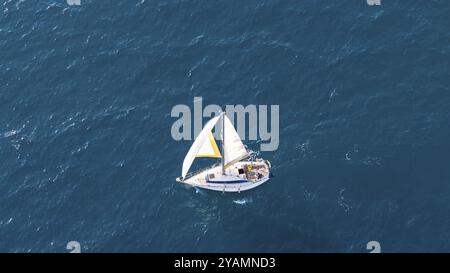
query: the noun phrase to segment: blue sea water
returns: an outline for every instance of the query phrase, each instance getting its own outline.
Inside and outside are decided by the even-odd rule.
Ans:
[[[426,1],[382,0],[381,6],[369,6],[365,0],[338,1],[202,0],[81,0],[81,6],[70,6],[63,0],[0,0],[0,252],[66,252],[67,241],[79,241],[82,252],[364,252],[369,241],[379,241],[382,252],[450,252],[450,233],[450,2],[442,0]],[[272,162],[274,177],[261,187],[238,194],[225,194],[187,188],[174,182],[181,172],[181,164],[191,142],[173,140],[169,131],[175,119],[170,116],[171,108],[178,104],[192,105],[194,96],[202,96],[204,104],[280,105],[280,145],[277,151],[259,153]],[[250,148],[259,149],[258,141],[245,141]]]

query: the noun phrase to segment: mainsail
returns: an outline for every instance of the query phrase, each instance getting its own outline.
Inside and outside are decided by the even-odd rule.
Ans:
[[[223,113],[224,123],[223,122],[224,129],[223,127],[225,137],[223,146],[224,158],[224,164],[225,168],[226,168],[239,161],[249,156],[247,150],[241,140],[240,136],[235,130],[233,125],[227,116]]]
[[[239,161],[249,156],[247,151],[233,125],[224,112],[222,114],[211,119],[204,127],[192,145],[183,162],[182,173],[182,178],[184,179],[188,172],[193,162],[196,157],[205,157],[222,158],[225,169],[226,168]],[[223,145],[223,158],[218,148],[212,133],[212,129],[216,124],[220,118],[222,118],[222,136],[225,135],[222,145]]]

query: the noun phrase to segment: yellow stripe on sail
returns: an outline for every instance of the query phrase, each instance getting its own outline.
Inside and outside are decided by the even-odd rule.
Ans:
[[[207,157],[220,158],[222,157],[215,140],[214,137],[211,132],[208,133],[210,144],[213,150],[213,154],[197,154],[196,157]]]

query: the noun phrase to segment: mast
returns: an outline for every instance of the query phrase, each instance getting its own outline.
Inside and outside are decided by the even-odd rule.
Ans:
[[[222,174],[225,175],[225,152],[224,148],[225,142],[225,118],[226,112],[222,112]]]

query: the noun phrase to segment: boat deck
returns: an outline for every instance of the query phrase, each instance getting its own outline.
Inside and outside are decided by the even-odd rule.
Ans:
[[[259,159],[255,161],[242,161],[235,163],[230,167],[226,169],[226,175],[222,174],[222,169],[221,165],[215,165],[196,173],[188,175],[184,180],[178,179],[176,180],[179,182],[191,185],[197,187],[223,191],[239,191],[252,188],[263,183],[269,179],[270,169],[270,163],[268,164],[265,160]]]

